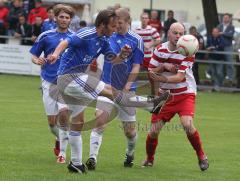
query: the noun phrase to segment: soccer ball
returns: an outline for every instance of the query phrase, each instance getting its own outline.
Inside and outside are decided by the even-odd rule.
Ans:
[[[197,38],[192,35],[184,35],[180,37],[177,43],[177,46],[178,52],[184,56],[190,57],[194,55],[198,51],[199,47],[199,43],[197,39]]]

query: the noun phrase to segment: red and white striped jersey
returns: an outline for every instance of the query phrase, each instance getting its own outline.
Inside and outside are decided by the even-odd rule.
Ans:
[[[160,88],[166,90],[164,89],[170,90],[172,94],[179,94],[192,93],[196,94],[196,83],[193,75],[192,68],[194,61],[195,57],[186,57],[180,54],[176,51],[172,51],[168,50],[168,42],[164,42],[166,43],[161,44],[155,48],[149,66],[149,68],[154,68],[160,66],[164,63],[170,63],[175,65],[179,73],[180,72],[184,72],[185,74],[185,78],[182,82],[178,83],[160,83]],[[173,75],[175,74],[167,71],[165,71],[161,74],[166,76]]]
[[[143,39],[144,44],[147,43],[148,43],[154,40],[160,40],[160,36],[156,29],[152,27],[149,25],[145,28],[139,27],[134,30],[135,32],[136,33],[142,37]],[[153,47],[152,49],[148,51],[144,51],[144,64],[147,64],[148,65],[151,59],[152,54],[153,50]]]

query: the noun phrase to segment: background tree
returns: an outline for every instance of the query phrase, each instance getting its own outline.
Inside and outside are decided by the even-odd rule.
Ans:
[[[213,28],[217,26],[219,24],[218,13],[217,9],[216,0],[202,0],[203,11],[206,27],[208,36],[209,35],[210,35]]]

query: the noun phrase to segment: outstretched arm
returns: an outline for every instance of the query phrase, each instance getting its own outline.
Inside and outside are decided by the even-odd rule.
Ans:
[[[165,83],[178,83],[182,81],[185,77],[185,73],[181,72],[177,72],[176,74],[168,76],[165,76],[160,74],[160,75],[152,71],[148,72],[150,73],[150,77],[155,81],[157,81]]]
[[[60,42],[53,53],[49,55],[48,54],[47,60],[51,63],[55,63],[57,59],[58,59],[60,54],[68,47],[68,41],[66,40],[64,40]]]
[[[32,61],[33,63],[38,65],[42,65],[46,63],[46,59],[43,57],[38,57],[34,55],[32,55]]]

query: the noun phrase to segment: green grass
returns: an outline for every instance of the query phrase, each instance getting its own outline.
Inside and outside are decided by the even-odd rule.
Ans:
[[[125,139],[123,135],[120,122],[116,120],[110,123],[104,134],[103,143],[100,152],[97,170],[86,175],[77,175],[68,173],[65,165],[58,165],[52,152],[54,138],[49,132],[42,103],[40,90],[38,89],[40,82],[38,77],[17,76],[9,75],[0,75],[0,173],[0,180],[7,180],[11,181],[20,180],[24,181],[51,180],[67,180],[71,181],[78,180],[91,180],[96,181],[101,180],[151,180],[226,180],[239,180],[240,156],[239,152],[240,144],[240,121],[239,117],[240,99],[240,94],[211,93],[203,92],[198,93],[195,121],[195,126],[199,129],[210,164],[209,170],[205,172],[201,172],[198,167],[196,157],[194,152],[187,140],[183,130],[179,128],[179,123],[177,117],[169,124],[164,128],[159,138],[159,145],[157,151],[155,163],[153,168],[142,169],[140,165],[145,156],[145,139],[149,125],[150,115],[146,112],[138,110],[138,132],[139,136],[135,156],[135,164],[133,168],[127,169],[122,166],[124,157],[125,147]],[[83,148],[84,154],[83,158],[85,162],[88,156],[89,144],[89,132],[84,132],[83,135],[84,146]],[[93,111],[89,111],[85,114],[87,118],[93,117]]]

